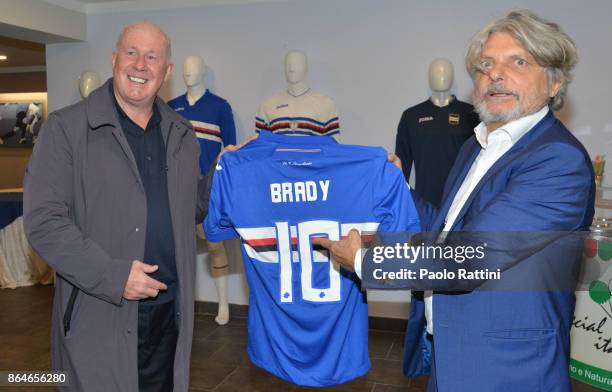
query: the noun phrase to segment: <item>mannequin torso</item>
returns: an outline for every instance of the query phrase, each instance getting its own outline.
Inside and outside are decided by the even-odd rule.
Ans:
[[[404,175],[409,180],[412,164],[414,163],[416,179],[415,190],[422,197],[433,204],[438,205],[441,199],[444,184],[460,148],[466,140],[474,134],[473,129],[480,122],[477,115],[470,104],[457,100],[455,96],[450,93],[453,80],[453,67],[450,61],[442,58],[432,60],[428,70],[428,79],[432,94],[429,99],[406,110],[402,115],[398,128],[396,139],[396,154],[402,159]]]
[[[335,104],[332,99],[326,96],[307,90],[302,95],[294,96],[287,92],[281,92],[267,99],[260,107],[256,120],[256,126],[258,131],[264,130],[276,133],[309,136],[331,136],[338,135],[340,131]]]
[[[186,93],[169,101],[168,105],[190,121],[195,132],[201,149],[200,160],[200,167],[201,173],[206,174],[218,155],[222,146],[236,143],[235,128],[231,107],[227,101],[207,90],[205,86],[204,79],[206,66],[202,58],[196,55],[186,56],[183,66],[183,78],[187,89]],[[223,242],[215,243],[206,241],[211,263],[211,274],[215,283],[219,302],[218,313],[215,320],[220,326],[229,323],[228,283],[229,262]],[[205,239],[199,224],[198,237]]]
[[[200,164],[201,172],[205,174],[221,149],[223,145],[236,144],[235,127],[231,107],[227,101],[207,90],[204,81],[206,66],[202,58],[197,55],[190,55],[185,58],[183,66],[183,79],[187,89],[186,93],[173,99],[168,102],[169,106],[186,118],[191,122],[201,147]]]
[[[285,60],[285,76],[288,84],[287,90],[274,95],[263,102],[260,107],[256,117],[256,128],[257,132],[264,130],[283,134],[301,136],[333,136],[337,138],[340,132],[336,106],[332,99],[324,95],[312,92],[306,81],[307,69],[307,61],[306,56],[303,52],[294,50],[287,53]]]

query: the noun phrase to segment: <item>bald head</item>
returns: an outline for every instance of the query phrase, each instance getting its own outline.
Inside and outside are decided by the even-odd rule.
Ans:
[[[171,42],[168,36],[160,27],[153,23],[148,21],[144,21],[128,25],[122,30],[117,40],[116,45],[116,51],[119,51],[123,43],[125,36],[129,33],[136,30],[141,31],[145,33],[157,35],[162,40],[165,50],[166,58],[170,60],[171,54]]]
[[[112,57],[114,90],[118,103],[129,116],[141,114],[145,117],[152,112],[153,102],[163,83],[169,79],[173,68],[170,58],[170,41],[167,35],[157,26],[150,22],[142,22],[126,26],[118,39],[116,50]]]

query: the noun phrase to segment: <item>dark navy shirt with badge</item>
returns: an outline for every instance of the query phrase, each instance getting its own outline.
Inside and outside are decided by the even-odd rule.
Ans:
[[[453,96],[451,103],[444,107],[439,107],[433,104],[429,99],[404,111],[398,126],[395,151],[402,161],[404,176],[408,182],[413,161],[415,165],[415,191],[423,198],[438,207],[442,197],[444,184],[460,148],[466,140],[474,134],[474,129],[480,121],[472,105],[458,100]]]

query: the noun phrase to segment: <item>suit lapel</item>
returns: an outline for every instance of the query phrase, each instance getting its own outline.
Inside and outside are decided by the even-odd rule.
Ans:
[[[503,168],[507,167],[512,160],[516,158],[519,153],[539,134],[550,127],[554,123],[555,119],[550,111],[544,118],[529,131],[503,155],[493,164],[481,179],[471,193],[461,209],[450,230],[454,230],[456,226],[461,220],[468,210],[475,197],[486,183],[498,172]]]
[[[464,180],[471,167],[479,153],[481,148],[480,144],[474,139],[473,145],[465,155],[467,157],[461,162],[456,162],[455,165],[457,165],[461,168],[459,174],[452,179],[453,184],[443,201],[438,211],[437,216],[431,231],[438,231],[442,230],[444,226],[444,222],[457,192]]]

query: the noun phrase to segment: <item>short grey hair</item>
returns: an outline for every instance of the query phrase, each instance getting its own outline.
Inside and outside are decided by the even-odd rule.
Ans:
[[[126,32],[133,28],[135,28],[143,26],[147,26],[159,31],[163,38],[166,54],[166,58],[169,60],[171,57],[171,41],[169,37],[160,27],[153,23],[149,21],[142,21],[125,26],[121,32],[117,40],[116,45],[116,53],[120,50],[121,45]]]
[[[549,87],[556,82],[560,82],[560,89],[556,96],[552,97],[549,102],[549,107],[553,110],[558,110],[563,106],[568,84],[572,79],[572,71],[578,60],[576,47],[572,39],[555,23],[542,19],[527,9],[515,9],[502,18],[494,21],[489,24],[474,36],[468,47],[465,61],[467,70],[473,80],[481,71],[481,54],[484,46],[491,34],[498,32],[505,32],[510,34],[522,44],[525,49],[533,56],[538,64],[545,69]]]

